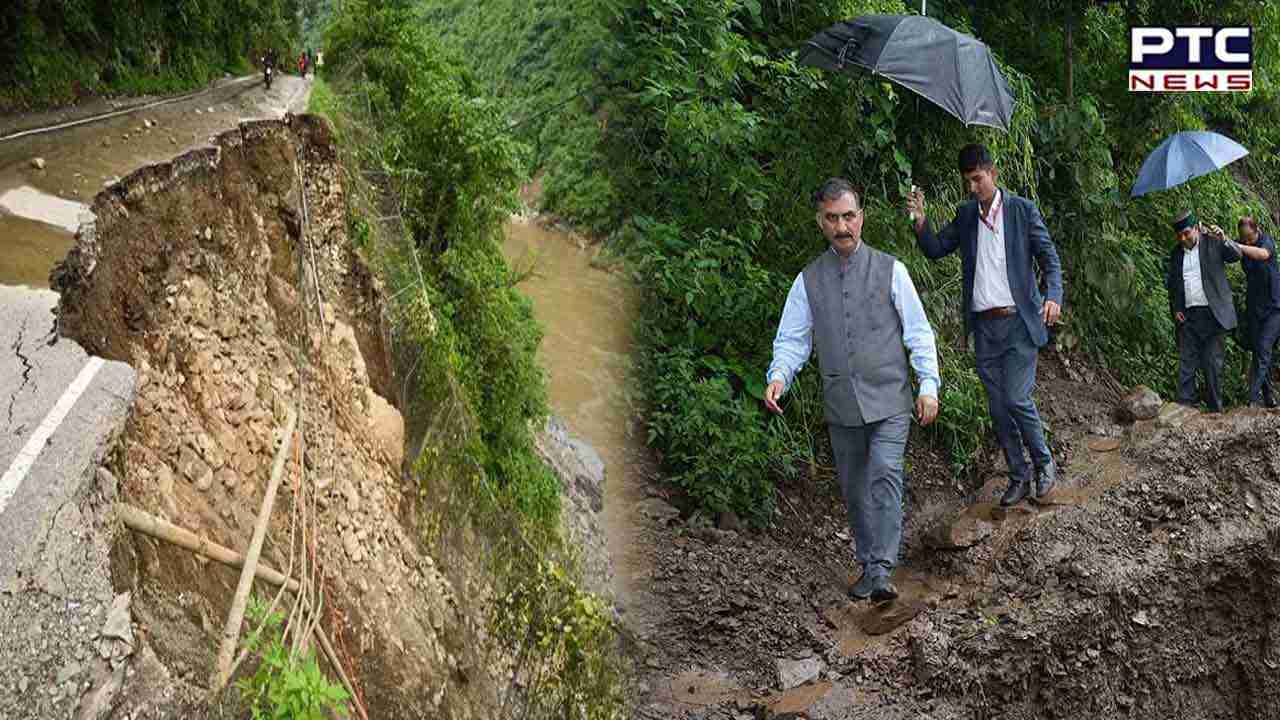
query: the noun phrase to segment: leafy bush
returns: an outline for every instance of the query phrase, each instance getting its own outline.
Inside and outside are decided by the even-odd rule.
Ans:
[[[611,660],[617,633],[611,608],[608,603],[580,588],[563,566],[551,561],[542,561],[518,583],[495,601],[492,614],[493,631],[501,637],[526,638],[528,645],[537,649],[526,656],[527,664],[516,668],[519,678],[534,689],[529,709],[533,717],[549,717],[579,720],[620,720],[623,716],[624,704],[619,666]]]
[[[555,526],[558,516],[557,479],[534,457],[530,425],[546,416],[545,382],[535,354],[542,335],[527,299],[514,289],[511,273],[500,250],[504,222],[517,205],[515,193],[522,175],[524,148],[507,133],[499,112],[462,64],[416,27],[408,3],[353,0],[345,5],[328,32],[328,55],[335,58],[328,73],[344,80],[377,131],[371,159],[398,196],[398,209],[414,244],[389,255],[393,297],[402,298],[404,317],[428,314],[431,321],[407,324],[413,343],[427,348],[419,365],[426,377],[456,377],[464,390],[465,407],[479,422],[481,464],[518,510],[541,524]]]
[[[254,595],[246,609],[246,618],[254,629],[243,638],[243,647],[258,658],[258,667],[252,675],[237,682],[243,701],[249,706],[253,720],[325,720],[347,716],[345,701],[351,697],[341,685],[329,682],[321,672],[313,649],[297,655],[284,644],[282,627],[283,615],[278,611],[271,611],[264,600]]]

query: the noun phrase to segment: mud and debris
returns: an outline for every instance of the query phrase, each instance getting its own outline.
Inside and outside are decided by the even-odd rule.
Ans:
[[[97,354],[129,362],[138,371],[138,394],[129,423],[107,467],[120,481],[120,499],[227,547],[244,547],[252,530],[288,406],[301,402],[304,439],[293,446],[263,558],[283,570],[292,557],[289,518],[305,481],[317,490],[320,565],[327,609],[323,625],[352,669],[371,717],[485,717],[496,698],[481,657],[485,618],[461,613],[447,571],[399,521],[418,496],[402,471],[405,427],[396,410],[382,299],[371,272],[346,239],[345,208],[329,127],[316,117],[294,116],[282,121],[251,121],[218,136],[213,145],[132,173],[94,198],[95,223],[56,272],[62,332]],[[113,590],[130,593],[133,618],[141,630],[138,652],[150,662],[135,693],[128,676],[115,713],[186,713],[208,684],[219,634],[239,573],[158,541],[122,531],[111,550]]]
[[[724,532],[679,512],[680,499],[653,485],[646,540],[655,567],[644,602],[657,615],[650,625],[633,628],[643,656],[636,692],[637,718],[1065,718],[1270,717],[1276,701],[1272,621],[1280,542],[1275,526],[1280,509],[1280,414],[1248,409],[1214,417],[1190,411],[1174,426],[1156,419],[1149,390],[1130,397],[1143,403],[1133,424],[1120,424],[1122,396],[1085,362],[1048,353],[1042,360],[1038,404],[1052,432],[1052,450],[1065,471],[1052,504],[999,513],[997,499],[1007,480],[994,448],[988,448],[972,487],[953,487],[927,443],[912,439],[904,563],[894,577],[903,597],[884,606],[850,602],[844,591],[856,576],[843,509],[832,486],[810,482],[787,488],[777,521],[764,531]]]

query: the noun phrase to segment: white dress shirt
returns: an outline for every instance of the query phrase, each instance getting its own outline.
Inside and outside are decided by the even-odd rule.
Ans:
[[[900,318],[903,330],[903,342],[909,353],[910,361],[919,382],[918,396],[937,397],[941,382],[938,367],[935,336],[908,271],[900,261],[894,260],[891,286],[891,301]],[[802,273],[796,276],[788,295],[773,346],[773,359],[767,374],[767,381],[781,380],[784,384],[784,391],[789,388],[797,372],[809,359],[812,349],[813,318]]]
[[[1001,190],[997,190],[991,206],[991,212],[987,219],[993,227],[989,227],[982,219],[980,206],[977,234],[977,252],[972,304],[973,311],[978,312],[997,307],[1008,307],[1014,305],[1008,277],[1004,231],[1004,205]]]
[[[1184,288],[1185,308],[1208,306],[1207,298],[1204,292],[1201,274],[1200,256],[1198,244],[1189,250],[1184,250],[1182,269]]]

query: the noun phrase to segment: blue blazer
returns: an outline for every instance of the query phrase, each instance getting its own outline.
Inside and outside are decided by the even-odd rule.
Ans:
[[[1001,187],[1007,272],[1010,288],[1019,316],[1026,325],[1031,338],[1039,348],[1048,342],[1048,333],[1040,313],[1046,299],[1063,306],[1063,287],[1060,261],[1040,212],[1032,202]],[[963,289],[961,314],[964,318],[966,336],[972,331],[974,314],[971,310],[975,275],[979,209],[977,200],[971,200],[957,207],[953,220],[935,234],[928,220],[917,237],[919,248],[929,259],[939,259],[959,249],[962,261]],[[1046,280],[1046,294],[1042,297],[1032,261],[1033,256]]]

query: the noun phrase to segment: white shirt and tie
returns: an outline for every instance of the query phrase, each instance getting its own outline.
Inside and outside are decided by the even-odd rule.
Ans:
[[[1015,306],[1008,278],[1004,229],[1004,210],[1002,193],[998,188],[986,216],[980,214],[977,236],[977,247],[972,306],[973,312],[981,312],[993,308]]]

